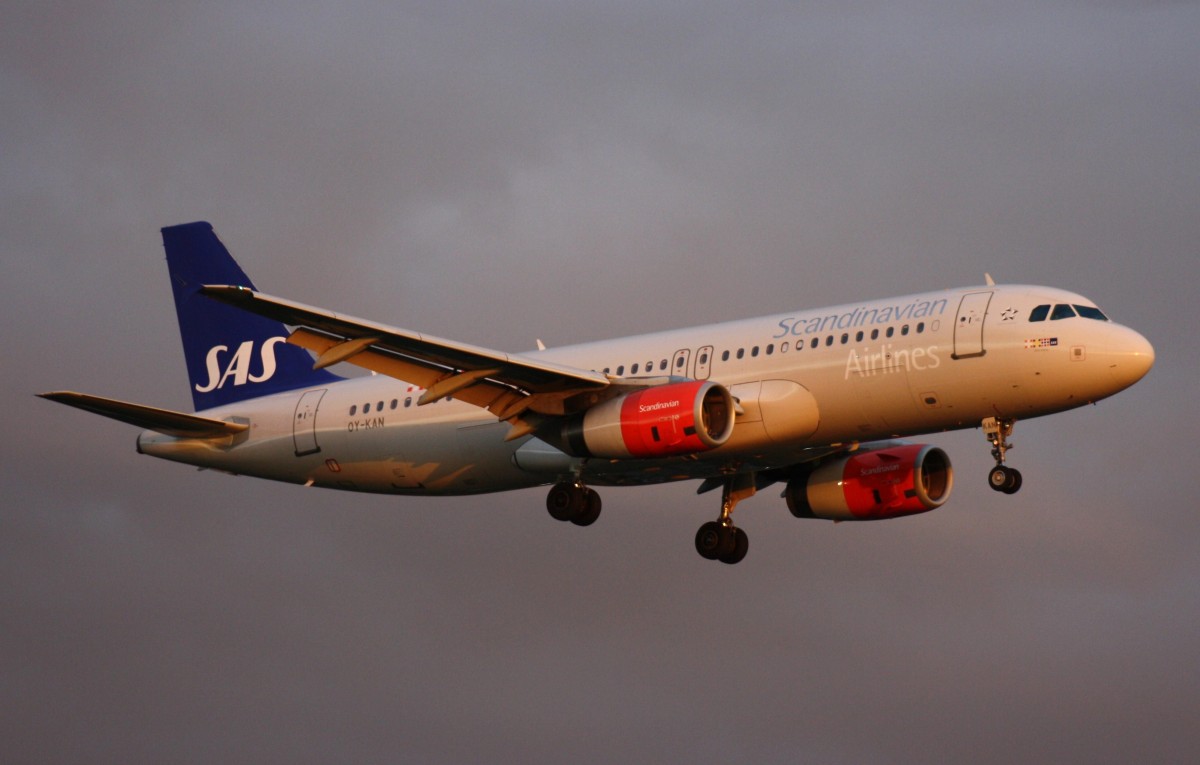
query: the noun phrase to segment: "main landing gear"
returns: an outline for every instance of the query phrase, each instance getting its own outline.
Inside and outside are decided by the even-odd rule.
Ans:
[[[1008,450],[1014,447],[1008,440],[1012,433],[1015,423],[1015,419],[1001,419],[988,416],[982,422],[984,434],[992,445],[992,454],[996,461],[996,465],[989,473],[988,479],[990,487],[994,490],[1013,495],[1022,487],[1022,477],[1019,471],[1004,464]]]
[[[698,530],[695,539],[696,551],[704,558],[730,564],[738,563],[744,558],[748,550],[748,538],[745,532],[732,524],[732,511],[738,502],[753,495],[757,491],[753,473],[743,473],[726,478],[723,487],[721,515],[718,520],[705,523]],[[588,526],[596,521],[601,511],[601,500],[599,494],[578,481],[565,480],[553,486],[548,493],[546,503],[549,514],[556,520],[572,523],[579,526]]]
[[[568,521],[579,526],[588,526],[595,522],[600,514],[602,505],[600,495],[595,491],[577,482],[561,482],[552,487],[547,497],[547,509],[553,518],[560,521]]]
[[[733,509],[739,501],[753,495],[756,490],[754,475],[750,473],[732,475],[726,479],[723,488],[721,513],[718,520],[705,523],[698,530],[695,539],[696,551],[703,557],[710,560],[717,560],[730,565],[740,562],[745,556],[748,550],[748,537],[743,530],[734,526],[731,517]]]

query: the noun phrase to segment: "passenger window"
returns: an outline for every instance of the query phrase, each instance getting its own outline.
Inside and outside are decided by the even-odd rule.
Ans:
[[[376,410],[382,412],[384,409],[384,402],[380,400],[377,404]]]
[[[760,350],[758,346],[754,346],[751,351],[751,356],[756,358],[759,354],[759,350]]]
[[[668,362],[666,359],[662,359],[660,363],[660,371],[666,371],[668,366]],[[728,352],[726,352],[726,360],[728,356]]]
[[[1074,318],[1076,315],[1074,310],[1069,304],[1059,304],[1054,306],[1051,316],[1051,320],[1058,320],[1070,318]]]
[[[834,340],[834,336],[830,335],[828,336],[827,336],[825,345],[828,347],[833,345]]]
[[[366,414],[370,412],[371,410],[371,405],[370,403],[366,403],[363,407],[363,413]]]
[[[1075,309],[1081,317],[1095,320],[1108,321],[1107,316],[1097,308],[1095,307],[1079,305],[1074,305]]]
[[[925,323],[923,322],[919,322],[916,328],[916,332],[919,334],[923,333],[925,328]]]
[[[886,331],[886,337],[890,338],[893,337],[894,333],[894,327],[889,326]]]
[[[1029,322],[1040,322],[1045,320],[1050,310],[1051,306],[1048,304],[1044,304],[1035,307],[1030,313],[1029,318]]]
[[[356,414],[357,410],[357,405],[353,405],[350,407],[349,414],[350,416],[354,416]]]
[[[722,361],[728,361],[730,356],[730,352],[728,350],[724,350],[722,354]]]
[[[639,364],[638,363],[634,363],[631,368],[630,373],[634,375],[638,373],[639,368]]]
[[[686,362],[686,358],[683,356],[681,356],[676,360],[675,365],[676,369],[679,370],[683,368]]]
[[[405,408],[407,408],[411,407],[412,401],[412,397],[406,397],[404,404]]]
[[[901,331],[901,335],[906,337],[909,333],[909,325],[906,324],[902,326]]]
[[[740,348],[736,351],[736,356],[739,360],[744,358],[745,353],[744,349]]]
[[[774,344],[768,344],[766,347],[766,354],[768,355],[772,355],[774,351]]]
[[[654,367],[653,361],[648,361],[645,365],[645,370],[648,374],[653,371]]]
[[[873,329],[870,336],[872,340],[874,340],[878,339],[879,335],[879,331],[877,328]]]
[[[392,410],[395,410],[397,408],[398,404],[398,400],[396,399],[392,399],[390,403],[390,407],[388,407]]]
[[[844,344],[843,345],[847,343],[849,339],[849,334],[847,333],[843,333],[841,337],[841,344]]]
[[[624,365],[619,365],[617,368],[616,372],[617,376],[623,376],[624,374],[624,369],[625,369]]]
[[[811,339],[810,347],[814,349],[818,347],[819,343],[819,339],[815,337]]]
[[[856,334],[855,338],[856,342],[862,342],[864,338],[864,332],[859,330]]]
[[[800,351],[804,349],[805,345],[805,341],[803,340],[798,340],[796,343],[796,350]]]

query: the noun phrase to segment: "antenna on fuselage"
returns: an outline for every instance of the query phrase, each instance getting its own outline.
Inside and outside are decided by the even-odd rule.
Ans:
[[[985,272],[985,277],[986,285],[990,287],[996,286],[996,284],[990,273]]]

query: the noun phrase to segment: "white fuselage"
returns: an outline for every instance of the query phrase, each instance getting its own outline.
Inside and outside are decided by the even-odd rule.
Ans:
[[[267,396],[204,411],[206,417],[249,422],[248,432],[220,439],[180,439],[147,430],[138,439],[141,452],[194,465],[294,483],[361,491],[406,494],[467,494],[550,484],[574,472],[592,484],[640,484],[712,476],[730,468],[773,468],[801,461],[806,450],[979,425],[985,417],[1022,419],[1070,409],[1111,395],[1141,379],[1154,359],[1151,347],[1137,332],[1107,320],[1078,317],[1029,321],[1035,305],[1093,305],[1083,296],[1046,287],[988,286],[921,294],[532,352],[526,356],[628,379],[671,376],[715,381],[728,388],[741,404],[732,437],[720,447],[697,455],[655,460],[583,460],[569,457],[530,435],[505,442],[507,427],[486,410],[450,399],[418,407],[420,390],[385,376],[356,377],[317,388]]]

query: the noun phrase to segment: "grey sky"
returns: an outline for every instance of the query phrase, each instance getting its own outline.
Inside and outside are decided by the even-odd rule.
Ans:
[[[0,390],[7,419],[0,460],[0,753],[4,762],[601,762],[724,761],[865,763],[1185,761],[1200,748],[1200,480],[1189,459],[1197,426],[1195,283],[1200,273],[1200,7],[1193,3],[589,3],[89,4],[13,3],[0,14],[0,306],[5,348]],[[540,490],[468,499],[362,497],[200,472],[134,454],[134,429],[35,399],[34,392],[67,388],[182,409],[190,405],[158,227],[205,218],[265,291],[482,346],[518,350],[870,298],[996,279],[1078,290],[1156,344],[1158,365],[1138,386],[1096,406],[1017,425],[1012,463],[1025,473],[1024,490],[1011,499],[987,490],[988,445],[977,430],[929,437],[952,454],[958,477],[954,498],[940,511],[884,524],[796,522],[772,489],[738,507],[751,554],[735,568],[697,558],[691,536],[718,508],[690,484],[605,492],[605,515],[588,530],[551,522]]]

